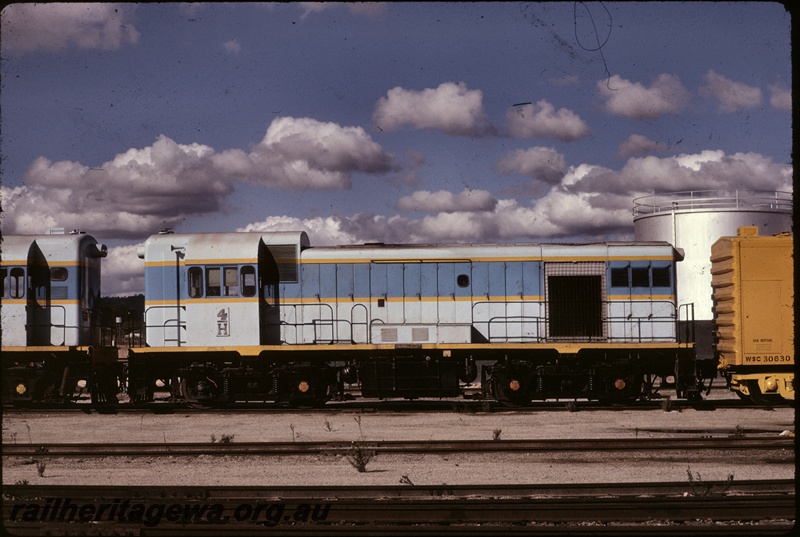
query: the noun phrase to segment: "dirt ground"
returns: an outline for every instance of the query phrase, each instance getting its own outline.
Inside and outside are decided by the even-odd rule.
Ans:
[[[114,415],[74,413],[44,414],[5,413],[2,422],[2,443],[211,442],[230,435],[233,442],[270,442],[476,439],[491,440],[496,433],[503,439],[635,438],[726,436],[771,437],[794,429],[794,409],[788,408],[769,410],[738,409],[696,410],[581,410],[570,412],[562,411],[469,413],[456,411],[405,413],[362,413],[354,410],[281,413],[262,412],[189,414],[122,413]],[[3,484],[27,480],[30,484],[162,485],[391,485],[410,482],[417,485],[506,483],[510,484],[687,481],[687,470],[706,481],[724,480],[732,473],[737,480],[794,478],[794,453],[790,450],[772,454],[769,465],[685,452],[663,453],[606,460],[594,453],[437,454],[433,455],[378,454],[360,474],[343,455],[234,457],[211,456],[136,458],[125,457],[48,459],[42,476],[31,459],[3,457]]]

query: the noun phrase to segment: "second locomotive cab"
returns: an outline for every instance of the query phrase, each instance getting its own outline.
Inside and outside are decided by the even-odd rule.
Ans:
[[[96,304],[100,296],[101,260],[108,253],[105,245],[100,244],[91,236],[78,231],[66,232],[62,229],[52,229],[49,234],[25,236],[3,236],[2,241],[2,258],[0,265],[2,276],[2,306],[0,310],[2,337],[3,397],[18,401],[54,400],[67,401],[72,398],[76,384],[80,382],[91,391],[94,401],[117,399],[117,353],[94,346],[100,339]]]
[[[358,382],[364,397],[450,397],[462,394],[464,385],[479,380],[483,395],[511,404],[524,404],[539,398],[630,400],[652,396],[663,385],[675,389],[680,397],[697,398],[703,387],[693,345],[678,327],[691,326],[691,307],[677,305],[674,268],[682,255],[666,242],[615,242],[586,244],[386,245],[312,247],[305,232],[259,233],[161,234],[150,237],[139,252],[145,263],[145,315],[147,346],[129,350],[129,394],[136,400],[150,400],[157,380],[170,386],[175,396],[202,403],[238,400],[275,400],[313,406],[344,395],[345,385]]]

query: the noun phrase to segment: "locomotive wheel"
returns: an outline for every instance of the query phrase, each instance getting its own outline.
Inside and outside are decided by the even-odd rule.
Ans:
[[[299,397],[296,395],[289,397],[289,405],[295,408],[303,409],[320,408],[326,403],[329,398],[327,392],[319,393],[315,390],[316,394],[312,397]],[[301,381],[298,385],[299,387],[298,391],[301,393],[305,393],[310,389],[312,389],[312,385],[305,381]]]
[[[508,407],[523,407],[530,404],[531,399],[524,385],[516,378],[507,377],[506,375],[499,375],[492,378],[493,386],[493,391],[495,399],[501,404]]]
[[[194,374],[181,377],[180,384],[180,394],[189,405],[195,407],[201,407],[208,406],[215,401],[218,395],[217,383],[207,375],[199,375]]]
[[[643,378],[639,375],[634,375],[625,376],[619,375],[612,375],[608,377],[608,389],[607,394],[599,399],[601,404],[612,404],[624,405],[633,403],[641,397],[643,384]]]
[[[784,403],[785,399],[778,394],[766,394],[761,391],[757,380],[748,380],[747,384],[749,392],[749,396],[739,396],[746,400],[749,399],[753,403],[760,406],[769,406]]]

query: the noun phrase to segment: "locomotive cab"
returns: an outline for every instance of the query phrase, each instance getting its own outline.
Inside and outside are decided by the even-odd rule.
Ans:
[[[100,294],[100,259],[106,256],[106,248],[89,235],[79,232],[60,234],[54,231],[49,235],[4,237],[2,247],[2,344],[4,380],[4,395],[17,400],[70,399],[80,378],[92,381],[92,347],[100,343],[96,304]]]
[[[13,236],[4,238],[2,268],[3,294],[2,322],[4,347],[23,346],[78,346],[94,344],[96,337],[92,333],[95,317],[95,304],[100,295],[100,258],[106,257],[106,246],[97,244],[93,237],[82,233],[74,233],[69,235]]]

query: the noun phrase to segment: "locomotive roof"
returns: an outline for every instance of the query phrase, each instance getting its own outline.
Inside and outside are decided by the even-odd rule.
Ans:
[[[441,260],[522,259],[586,258],[603,259],[611,258],[626,259],[643,258],[682,259],[683,254],[664,241],[647,241],[631,242],[613,241],[593,243],[509,243],[393,244],[375,243],[329,246],[310,246],[307,234],[299,231],[270,233],[250,232],[192,234],[164,234],[151,236],[146,243],[173,256],[172,251],[176,246],[193,244],[192,258],[209,259],[253,258],[255,251],[245,245],[251,240],[256,248],[259,237],[268,248],[295,245],[295,254],[303,262],[333,262],[338,259],[365,262],[373,261],[423,260],[428,261]],[[139,256],[144,258],[144,248],[140,248]]]
[[[0,245],[0,256],[3,264],[26,264],[34,244],[44,258],[49,261],[62,262],[69,262],[80,261],[83,256],[95,258],[106,256],[106,245],[99,245],[93,236],[83,233],[69,233],[63,234],[23,235],[4,236]]]
[[[658,241],[624,242],[615,241],[598,243],[503,243],[481,244],[390,244],[370,243],[359,245],[313,247],[303,250],[301,257],[303,261],[345,259],[395,260],[400,259],[415,260],[454,259],[473,260],[493,258],[557,258],[594,257],[598,258],[619,257],[653,257],[673,259],[682,259],[682,254],[666,242]]]

